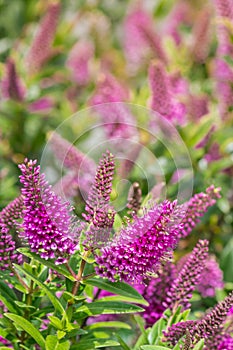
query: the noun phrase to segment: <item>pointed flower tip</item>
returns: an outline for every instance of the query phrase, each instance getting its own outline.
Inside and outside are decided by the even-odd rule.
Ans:
[[[45,174],[40,174],[40,167],[36,166],[37,160],[27,160],[19,166],[22,173],[20,177],[20,181],[23,185],[22,189],[22,193],[24,200],[24,205],[22,229],[22,238],[26,239],[31,248],[32,251],[35,252],[45,259],[55,259],[59,264],[65,261],[74,253],[76,246],[76,241],[80,232],[77,227],[73,227],[68,204],[61,201],[60,198],[53,193],[45,178]]]

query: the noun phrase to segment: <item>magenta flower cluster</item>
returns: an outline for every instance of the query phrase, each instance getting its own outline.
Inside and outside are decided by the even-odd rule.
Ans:
[[[115,165],[114,163],[113,156],[108,150],[103,156],[103,157],[100,161],[96,171],[95,180],[92,186],[87,199],[85,209],[86,213],[82,214],[86,221],[90,223],[89,229],[86,233],[86,238],[84,244],[85,246],[93,249],[101,246],[108,241],[111,229],[113,225],[115,212],[113,208],[109,204],[110,198],[110,194],[112,190],[112,183],[114,172]]]
[[[67,203],[62,203],[60,199],[51,191],[51,186],[46,182],[44,174],[40,174],[40,167],[36,165],[36,161],[26,161],[19,166],[22,173],[20,180],[23,186],[22,191],[22,195],[24,199],[23,219],[21,236],[26,239],[32,252],[35,252],[45,259],[56,259],[56,264],[61,264],[67,261],[71,254],[75,252],[77,248],[77,241],[79,233],[79,229],[74,227],[70,213],[71,210]]]
[[[188,202],[183,205],[183,209],[185,210],[185,214],[183,219],[182,221],[183,225],[183,229],[180,233],[180,238],[184,238],[184,237],[188,236],[193,229],[199,222],[201,217],[205,214],[209,207],[215,204],[217,198],[220,198],[220,188],[216,188],[212,185],[206,189],[206,193],[202,192],[194,195]]]
[[[0,217],[0,233],[1,231],[0,240],[0,270],[5,270],[9,268],[11,264],[15,262],[17,263],[21,263],[22,261],[22,256],[16,252],[16,247],[15,242],[12,236],[9,231],[11,231],[10,230]]]
[[[161,205],[156,205],[151,209],[142,217],[136,217],[134,222],[121,230],[117,238],[101,250],[101,255],[96,258],[97,265],[96,271],[100,276],[105,277],[114,282],[116,279],[128,281],[132,283],[136,283],[147,277],[148,273],[153,271],[160,264],[161,260],[168,251],[174,248],[177,242],[178,234],[182,227],[180,220],[180,211],[176,209],[177,202],[164,201]]]

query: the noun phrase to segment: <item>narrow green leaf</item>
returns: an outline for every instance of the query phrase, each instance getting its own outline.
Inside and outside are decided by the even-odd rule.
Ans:
[[[45,347],[45,341],[43,337],[39,331],[37,330],[35,326],[23,317],[21,317],[21,316],[9,313],[5,313],[4,315],[10,319],[17,325],[30,335],[37,343],[43,350]]]
[[[194,350],[202,350],[204,346],[204,339],[201,339],[195,346],[193,349]]]
[[[9,299],[5,296],[1,295],[1,290],[0,293],[0,299],[10,312],[15,313],[21,314],[21,312],[19,308],[15,305],[14,301],[11,300],[13,299]]]
[[[165,347],[157,345],[145,345],[140,347],[142,348],[140,349],[145,350],[170,350],[170,348]]]
[[[121,345],[117,342],[112,340],[101,339],[97,340],[94,338],[92,339],[86,339],[81,341],[76,345],[71,346],[71,350],[91,350],[100,348],[104,348],[110,346],[112,347],[119,346]]]
[[[162,335],[162,331],[165,327],[165,322],[164,318],[160,318],[152,327],[148,335],[148,339],[150,344],[152,344],[156,345],[159,339]]]
[[[55,263],[50,260],[46,260],[41,258],[40,256],[35,253],[33,253],[28,249],[30,248],[18,248],[17,251],[18,251],[22,254],[32,259],[34,259],[40,263],[56,271],[61,274],[67,278],[72,281],[75,281],[75,279],[65,268],[60,265],[56,265]]]
[[[4,346],[2,346],[1,348],[0,346],[0,350],[9,350],[9,348]]]
[[[143,305],[148,306],[148,302],[144,299],[143,299],[140,301],[137,299],[131,297],[121,296],[116,295],[118,296],[113,295],[115,296],[107,296],[97,300],[100,301],[119,301],[124,302],[135,303]]]
[[[145,328],[145,323],[142,317],[138,315],[134,315],[134,318],[141,332],[141,333],[145,335],[146,338],[147,336],[147,334]]]
[[[95,301],[97,302],[88,303],[80,307],[76,310],[75,314],[78,315],[78,318],[85,318],[89,316],[91,316],[103,314],[111,314],[132,313],[141,312],[145,311],[141,307],[131,304],[119,302],[103,302]]]
[[[136,350],[140,349],[140,346],[143,345],[148,344],[148,335],[146,332],[146,335],[142,334],[139,337],[133,349]]]
[[[121,337],[117,334],[114,334],[115,336],[118,340],[120,344],[123,349],[124,350],[131,350]]]
[[[131,286],[123,282],[111,282],[105,279],[99,278],[95,277],[97,278],[87,279],[85,282],[85,284],[91,285],[110,292],[114,294],[120,295],[131,298],[136,299],[138,304],[139,303],[144,305],[148,305],[148,302]]]
[[[111,321],[107,322],[98,322],[91,324],[92,325],[86,327],[86,329],[91,330],[101,328],[118,328],[127,329],[131,329],[131,326],[123,322],[117,321]]]
[[[0,289],[1,293],[5,292],[9,297],[10,298],[14,300],[17,300],[17,297],[12,288],[10,288],[7,284],[2,281],[0,281]]]
[[[116,213],[114,218],[114,222],[113,227],[114,231],[119,231],[121,229],[122,225],[122,220],[119,214]]]
[[[57,337],[53,335],[48,335],[46,339],[45,347],[46,345],[46,350],[69,350],[70,348],[70,342],[68,341],[63,342],[59,343],[59,341]]]
[[[2,281],[0,281],[0,299],[10,312],[14,313],[21,314],[21,310],[20,309],[15,303],[18,299],[12,289],[8,287],[8,285]]]
[[[48,318],[51,322],[52,326],[53,326],[58,329],[61,330],[63,329],[63,325],[61,320],[55,316],[48,316]]]
[[[65,313],[65,311],[62,305],[59,301],[57,297],[52,293],[46,285],[45,285],[36,277],[30,273],[26,271],[20,266],[16,264],[13,265],[16,267],[16,268],[27,276],[37,284],[41,287],[41,288],[46,294],[50,300],[56,310],[60,312],[63,316]]]
[[[36,309],[34,306],[28,305],[20,301],[15,301],[15,304],[21,308],[25,308]]]

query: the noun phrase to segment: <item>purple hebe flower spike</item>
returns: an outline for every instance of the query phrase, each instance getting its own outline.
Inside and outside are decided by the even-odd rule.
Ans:
[[[114,140],[118,138],[120,139],[120,144],[122,147],[122,138],[131,139],[135,137],[135,127],[132,126],[135,125],[135,120],[132,114],[127,106],[122,103],[112,103],[115,102],[123,102],[128,100],[129,96],[129,90],[124,85],[117,81],[117,79],[109,73],[105,72],[106,73],[101,74],[97,83],[97,85],[93,95],[90,100],[89,103],[97,113],[101,116],[101,120],[106,133],[107,138]]]
[[[230,293],[225,299],[217,304],[210,312],[206,313],[202,319],[195,321],[188,321],[182,322],[175,324],[168,328],[167,332],[164,332],[165,340],[174,346],[185,334],[186,329],[188,329],[191,337],[192,343],[196,342],[200,339],[205,339],[205,343],[204,350],[210,350],[214,349],[219,350],[223,340],[228,337],[224,329],[224,325],[229,310],[233,304],[233,293]]]
[[[136,217],[134,222],[121,230],[115,239],[105,247],[101,249],[101,255],[96,258],[97,265],[96,270],[98,275],[105,277],[112,281],[119,280],[124,280],[133,283],[137,283],[148,277],[148,273],[158,269],[161,260],[167,252],[175,247],[179,230],[183,227],[179,220],[183,214],[176,206],[176,201],[172,202],[164,201],[161,205],[156,205],[151,209],[142,217]]]
[[[100,161],[96,171],[95,180],[93,184],[89,193],[88,198],[86,202],[86,212],[83,216],[87,222],[91,224],[89,228],[88,232],[86,232],[86,239],[84,245],[89,248],[96,248],[102,246],[109,238],[110,233],[113,225],[115,213],[114,209],[109,205],[111,190],[112,192],[112,183],[114,172],[115,165],[114,163],[113,156],[108,150],[103,156],[103,157]]]
[[[150,66],[149,71],[149,80],[151,91],[152,97],[151,95],[150,107],[155,111],[159,113],[166,118],[172,122],[175,122],[181,124],[185,121],[185,116],[186,110],[184,105],[176,99],[176,95],[173,88],[172,83],[172,78],[169,77],[165,69],[164,64],[160,61],[153,61]]]
[[[49,139],[51,148],[55,155],[57,159],[58,159],[62,162],[62,166],[72,171],[73,176],[74,180],[73,186],[78,187],[85,192],[88,193],[92,182],[95,175],[95,171],[96,165],[94,161],[86,155],[79,150],[73,145],[69,142],[61,137],[60,135],[55,132],[54,131]],[[71,179],[71,176],[68,178]]]
[[[0,217],[0,270],[4,270],[8,268],[9,268],[10,264],[14,262],[18,263],[19,265],[22,261],[22,256],[15,251],[16,247],[13,238],[9,232],[9,228],[7,226],[2,220]]]
[[[185,215],[182,221],[183,225],[183,228],[179,235],[180,238],[183,238],[189,235],[192,230],[197,224],[200,220],[201,217],[205,214],[209,207],[215,204],[216,203],[216,199],[221,197],[220,194],[220,188],[216,188],[212,185],[206,189],[206,193],[202,192],[198,194],[195,194],[189,201],[182,205],[185,212]]]
[[[223,278],[223,274],[214,256],[208,256],[205,262],[197,287],[198,292],[205,298],[206,297],[214,297],[216,293],[216,289],[218,288],[222,289],[224,287]],[[180,271],[190,256],[190,254],[187,254],[179,260],[177,265],[178,271]]]
[[[93,44],[89,41],[78,41],[71,50],[68,57],[66,64],[66,65],[71,72],[72,73],[71,78],[74,81],[80,86],[84,86],[89,82],[90,78],[90,70],[89,63],[94,54],[94,49]]]
[[[16,198],[5,207],[0,213],[0,218],[8,228],[15,226],[16,222],[16,220],[20,219],[22,217],[23,203],[23,198],[21,194],[20,196]]]
[[[163,332],[167,342],[172,345],[175,346],[178,341],[186,334],[186,330],[190,331],[191,333],[195,325],[195,321],[191,320],[188,321],[182,322],[172,325],[171,328],[170,326],[166,332]]]
[[[189,12],[190,14],[190,4],[184,1],[180,1],[175,3],[173,9],[170,13],[167,23],[166,28],[166,35],[171,36],[177,45],[178,45],[182,42],[182,38],[180,33],[179,32],[179,27],[181,24],[185,24],[190,21],[188,21],[188,17],[190,17]]]
[[[167,58],[163,49],[162,44],[160,38],[154,29],[154,25],[152,17],[140,6],[138,6],[129,13],[125,20],[124,27],[124,32],[125,36],[124,45],[125,54],[128,62],[129,68],[134,72],[146,61],[151,54],[155,57],[160,58],[163,62],[167,62]]]
[[[4,98],[9,99],[15,100],[21,102],[24,100],[26,90],[22,82],[18,76],[16,70],[15,64],[13,60],[14,59],[9,58],[6,64],[6,68],[5,75],[2,80],[1,85],[2,94]]]
[[[219,101],[219,109],[221,117],[224,119],[226,118],[230,107],[233,105],[232,88],[232,70],[226,61],[224,56],[228,56],[232,57],[233,53],[233,46],[231,36],[231,31],[228,27],[227,23],[231,23],[233,20],[233,8],[231,0],[216,0],[214,1],[217,20],[217,37],[218,41],[217,56],[215,62],[215,67],[214,76],[217,81],[216,88]]]
[[[31,251],[35,252],[45,259],[56,259],[56,264],[61,264],[67,261],[72,254],[77,250],[77,240],[80,233],[80,228],[74,227],[71,216],[69,213],[71,210],[68,205],[68,203],[63,203],[51,190],[51,188],[45,179],[45,175],[40,173],[40,167],[36,165],[37,161],[27,161],[27,158],[24,163],[18,166],[23,174],[20,177],[20,182],[23,184],[22,193],[24,200],[24,204],[22,230],[23,228],[22,237],[25,238],[30,246]]]
[[[49,4],[46,15],[42,19],[39,25],[39,27],[32,44],[26,58],[27,64],[27,68],[29,72],[35,72],[39,71],[42,65],[51,57],[53,52],[51,47],[54,39],[58,22],[61,7],[59,2],[55,1]]]
[[[63,138],[58,134],[54,131],[49,139],[49,141],[52,149],[56,156],[62,163],[66,168],[75,171],[77,174],[80,170],[86,173],[90,173],[91,172],[94,176],[94,170],[96,166],[94,161],[91,159],[86,155],[80,151],[73,145],[68,141]]]
[[[193,45],[192,50],[193,56],[195,61],[199,63],[204,63],[206,58],[207,58],[210,48],[211,36],[211,30],[210,26],[211,20],[211,14],[210,9],[209,7],[205,7],[200,13],[195,23],[193,30]]]
[[[205,265],[205,261],[208,255],[208,240],[204,240],[198,242],[198,243],[191,254],[176,278],[172,284],[170,289],[167,293],[166,299],[163,305],[167,308],[171,309],[176,306],[181,305],[183,306],[183,309],[188,309],[190,306],[189,300],[192,296],[192,292],[194,291],[195,287],[200,281],[202,271]]]
[[[218,350],[233,350],[233,338],[229,335],[225,335],[223,338],[223,339],[218,348]]]

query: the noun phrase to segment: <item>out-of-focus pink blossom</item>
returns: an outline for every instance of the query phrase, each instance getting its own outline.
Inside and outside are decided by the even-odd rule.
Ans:
[[[124,26],[124,48],[126,57],[130,66],[137,70],[144,61],[150,56],[155,57],[162,60],[162,61],[167,62],[167,59],[161,43],[160,37],[156,31],[154,27],[153,18],[143,8],[139,6],[132,11],[126,18]]]
[[[42,113],[46,113],[50,112],[54,105],[54,102],[52,98],[48,97],[43,97],[33,102],[29,105],[28,110],[33,113],[39,112]]]
[[[149,80],[151,91],[152,97],[151,95],[150,107],[155,111],[159,113],[166,118],[172,122],[180,124],[183,124],[185,120],[186,110],[185,105],[178,100],[174,92],[176,87],[172,87],[170,79],[168,75],[162,62],[160,61],[153,61],[150,66],[149,71]]]
[[[48,8],[46,13],[39,24],[39,26],[26,58],[27,68],[28,72],[35,72],[39,71],[43,64],[53,56],[54,52],[52,46],[54,39],[58,22],[61,7],[59,2],[54,1],[48,5]]]
[[[196,95],[190,94],[187,99],[187,103],[186,104],[187,108],[187,112],[192,121],[196,121],[200,119],[203,116],[207,114],[208,114],[209,110],[208,106],[209,102],[208,96],[206,95]]]
[[[190,10],[189,5],[187,2],[183,1],[178,1],[177,3],[176,1],[174,8],[168,17],[167,22],[167,26],[165,31],[167,35],[172,37],[178,46],[181,42],[181,35],[179,32],[179,26],[184,23],[186,23],[189,15]]]
[[[92,43],[89,41],[84,41],[84,40],[76,43],[71,50],[68,57],[66,64],[69,69],[71,73],[71,79],[77,83],[77,84],[82,86],[87,84],[90,80],[90,60],[93,56],[94,52],[94,48]]]
[[[136,136],[135,133],[135,127],[132,126],[136,124],[135,123],[134,118],[130,111],[128,107],[122,103],[112,103],[115,102],[122,102],[127,101],[129,96],[129,92],[127,88],[121,84],[109,73],[106,73],[101,75],[99,80],[97,84],[96,90],[91,98],[89,103],[93,108],[101,117],[108,139],[131,139]],[[122,147],[122,142],[118,143],[118,147]]]
[[[211,17],[211,12],[209,7],[205,7],[200,13],[195,22],[193,30],[193,42],[192,51],[194,60],[199,63],[203,63],[207,57],[210,49],[211,35],[211,29],[210,25]]]
[[[14,60],[10,58],[9,58],[6,63],[5,69],[5,73],[1,82],[1,90],[2,96],[6,99],[10,99],[15,100],[21,102],[23,101],[25,97],[26,91],[25,87],[22,81],[17,74]]]
[[[210,147],[208,151],[205,155],[204,157],[208,163],[210,163],[214,161],[218,160],[222,158],[220,151],[220,147],[218,143],[214,142]]]

